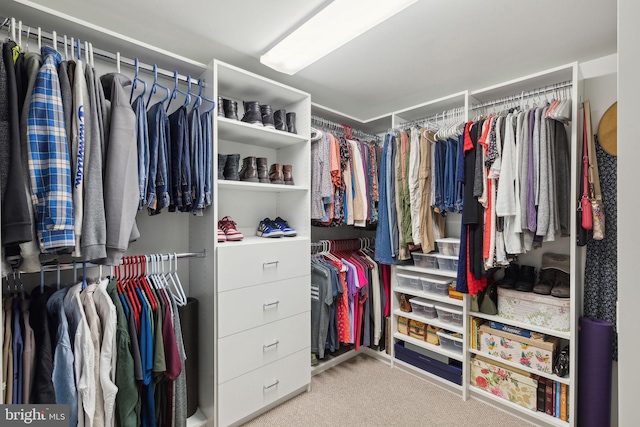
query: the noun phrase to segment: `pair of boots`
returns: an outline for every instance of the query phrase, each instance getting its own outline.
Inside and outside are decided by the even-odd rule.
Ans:
[[[243,102],[245,113],[241,121],[252,124],[278,130],[285,131],[285,130],[291,133],[298,133],[295,124],[295,113],[286,113],[286,110],[282,109],[273,112],[271,105],[261,105],[256,101]]]
[[[247,157],[243,159],[243,166],[239,172],[239,166],[240,154],[232,154],[226,155],[222,154],[218,154],[218,180],[229,180],[279,184],[290,185],[294,185],[294,180],[292,174],[292,165],[285,165],[278,163],[272,164],[269,170],[267,168],[267,159],[263,157]]]

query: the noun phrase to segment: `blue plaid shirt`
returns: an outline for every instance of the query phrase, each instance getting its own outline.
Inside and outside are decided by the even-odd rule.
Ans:
[[[62,58],[59,52],[48,46],[42,46],[43,64],[36,77],[29,106],[27,133],[28,137],[29,169],[31,185],[31,196],[35,211],[39,244],[42,252],[50,252],[60,249],[74,247],[74,218],[69,151],[57,67]]]

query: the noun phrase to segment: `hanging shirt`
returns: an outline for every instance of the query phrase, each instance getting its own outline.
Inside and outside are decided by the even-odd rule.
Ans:
[[[190,212],[193,205],[191,189],[192,185],[190,151],[190,141],[186,107],[181,106],[168,117],[170,125],[171,159],[172,189],[172,195],[171,200],[174,205],[169,208],[170,211],[178,210],[184,212]]]
[[[84,172],[85,164],[89,158],[89,149],[90,145],[88,142],[91,132],[87,127],[88,123],[85,121],[85,117],[90,111],[90,104],[88,91],[84,74],[84,64],[79,59],[76,63],[73,87],[72,88],[73,96],[72,119],[71,166],[72,181],[73,185],[73,196],[75,231],[75,249],[72,256],[77,257],[82,257],[81,246],[81,240],[83,220],[84,204]]]

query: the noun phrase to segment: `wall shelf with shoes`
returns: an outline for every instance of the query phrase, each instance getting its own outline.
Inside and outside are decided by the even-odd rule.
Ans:
[[[280,148],[305,142],[306,138],[302,135],[281,131],[262,126],[260,127],[237,120],[224,117],[218,117],[217,121],[219,138],[246,144],[261,146],[269,148]]]
[[[241,181],[220,181],[217,187],[221,190],[238,191],[249,191],[272,192],[278,193],[281,192],[304,192],[308,191],[308,187],[304,187],[296,185],[270,184],[264,183],[256,183]]]

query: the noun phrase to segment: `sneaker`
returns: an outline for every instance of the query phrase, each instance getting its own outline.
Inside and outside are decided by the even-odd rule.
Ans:
[[[227,239],[225,233],[224,235],[224,231],[219,227],[218,226],[217,235],[218,242],[226,242]]]
[[[285,237],[291,237],[296,236],[297,233],[296,230],[291,228],[285,220],[280,217],[278,217],[273,221],[279,229],[283,232]]]
[[[235,221],[233,221],[230,217],[226,216],[218,222],[218,227],[223,230],[227,241],[239,241],[244,239],[242,233],[237,230]]]
[[[268,218],[266,218],[260,222],[257,232],[257,236],[264,237],[282,237],[284,234],[282,230],[271,220]]]

